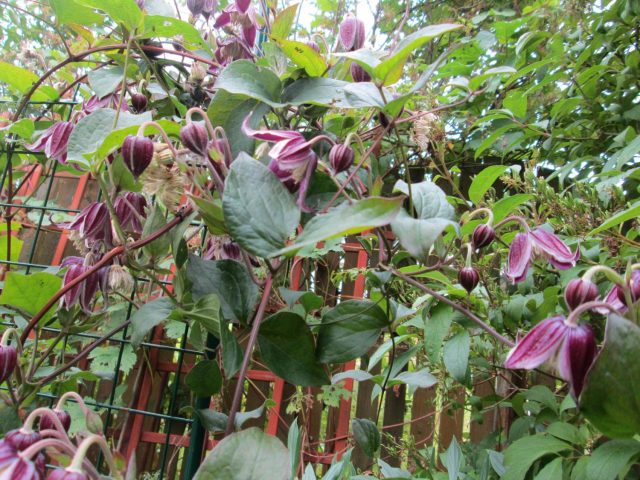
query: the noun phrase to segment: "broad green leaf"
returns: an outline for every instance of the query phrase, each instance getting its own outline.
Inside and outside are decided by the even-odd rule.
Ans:
[[[194,412],[199,418],[201,422],[204,429],[211,432],[224,432],[228,421],[228,417],[226,414],[210,409],[201,409]]]
[[[426,369],[419,370],[410,372],[406,371],[402,372],[389,381],[395,383],[401,383],[418,388],[430,388],[438,382],[438,379]]]
[[[277,41],[278,45],[286,55],[288,57],[297,65],[303,68],[308,75],[312,77],[318,77],[322,75],[327,71],[328,67],[323,57],[311,47],[304,43],[290,40],[281,39]]]
[[[26,275],[14,272],[8,272],[5,279],[2,292],[0,296],[0,305],[6,305],[27,313],[33,316],[41,310],[51,298],[61,287],[62,279],[58,276],[43,272]],[[55,304],[44,316],[45,320],[50,318],[56,308]]]
[[[281,286],[278,291],[289,308],[293,308],[294,304],[298,303],[302,305],[306,312],[319,309],[323,306],[323,298],[310,291],[299,291],[287,289]]]
[[[232,93],[255,99],[265,103],[275,108],[285,106],[281,101],[282,85],[280,80],[271,70],[259,67],[252,62],[247,60],[238,60],[228,65],[221,73],[216,82],[216,88]]]
[[[544,435],[535,435],[531,436],[526,436],[512,443],[507,449],[504,454],[504,465],[506,469],[505,473],[500,480],[524,480],[527,473],[535,461],[546,455],[556,454],[562,451],[571,449],[571,445],[553,437]]]
[[[218,199],[212,201],[194,196],[190,197],[196,206],[198,211],[208,230],[213,235],[223,235],[227,233],[224,221],[224,216],[221,201]]]
[[[220,336],[222,351],[222,361],[224,369],[224,374],[227,379],[231,378],[240,370],[243,359],[243,353],[237,339],[230,329],[228,324],[223,316],[221,320]]]
[[[168,297],[163,297],[147,302],[131,316],[131,343],[134,348],[138,348],[147,334],[153,328],[168,318],[175,307],[174,303]]]
[[[39,76],[30,71],[14,65],[0,61],[0,82],[6,84],[15,92],[23,94],[27,93],[37,81]],[[54,100],[58,97],[55,91],[40,86],[34,93],[31,98],[32,101],[49,101]]]
[[[48,0],[55,13],[56,19],[60,24],[77,24],[87,26],[104,22],[104,17],[88,7],[81,5],[75,0]]]
[[[380,433],[375,423],[368,419],[364,419],[354,418],[351,423],[354,438],[357,444],[368,457],[373,458],[380,446]]]
[[[297,3],[289,6],[279,11],[271,26],[271,36],[275,39],[286,39],[289,35],[294,24],[299,4]]]
[[[466,383],[469,356],[470,350],[470,338],[469,334],[466,330],[456,334],[444,344],[443,357],[445,366],[450,374],[457,380],[462,383]]]
[[[270,256],[289,255],[293,254],[303,247],[316,244],[321,241],[358,233],[377,227],[389,224],[396,216],[401,208],[404,196],[392,198],[370,197],[356,201],[351,204],[344,203],[330,210],[325,214],[317,215],[306,224],[303,233],[296,238],[294,243],[290,246],[272,253]]]
[[[131,345],[124,345],[124,349],[120,346],[111,345],[94,348],[88,356],[91,361],[90,368],[91,372],[100,377],[113,378],[115,372],[122,372],[123,375],[127,375],[133,368],[137,361],[137,356]]]
[[[195,27],[187,22],[169,16],[153,15],[146,15],[144,18],[144,31],[140,38],[152,38],[150,37],[172,39],[176,36],[180,35],[185,44],[205,50],[209,50],[208,44],[203,40],[201,35]]]
[[[640,455],[640,441],[629,439],[623,440],[612,440],[605,443],[596,448],[592,454],[586,470],[587,476],[586,480],[614,480],[627,471],[632,460]]]
[[[511,111],[515,117],[522,118],[526,117],[527,107],[527,94],[519,90],[514,90],[509,93],[505,98],[503,102],[504,107]]]
[[[640,134],[626,146],[623,149],[619,150],[609,158],[603,169],[604,173],[612,170],[619,170],[628,162],[633,159],[640,150]]]
[[[214,127],[220,126],[224,129],[230,144],[233,156],[237,156],[242,152],[253,152],[255,143],[254,139],[244,134],[241,129],[241,126],[246,117],[251,114],[251,118],[249,122],[250,126],[254,129],[258,128],[262,117],[269,109],[268,105],[243,95],[233,94],[221,89],[216,92],[209,105],[207,113]]]
[[[155,203],[148,211],[147,217],[143,227],[142,237],[148,236],[164,227],[166,225],[167,221],[163,210],[158,203]],[[160,258],[168,252],[171,244],[171,236],[169,233],[165,233],[143,247],[143,251],[150,257],[155,258]]]
[[[275,256],[299,224],[301,214],[292,196],[286,188],[269,168],[245,154],[241,154],[233,163],[226,181],[223,203],[224,216],[229,231],[234,240],[250,253],[262,257]]]
[[[426,309],[424,316],[424,337],[425,349],[430,362],[435,364],[440,361],[440,353],[442,348],[442,344],[448,333],[454,315],[452,307],[440,302],[437,306],[432,309],[429,316],[426,315]]]
[[[541,469],[539,473],[535,476],[535,480],[555,480],[563,478],[563,458],[556,458],[550,462]]]
[[[614,215],[604,222],[598,227],[591,231],[588,235],[591,236],[608,229],[616,226],[626,221],[640,217],[640,201],[635,203],[627,209]]]
[[[194,480],[289,480],[290,468],[289,454],[286,448],[278,438],[267,434],[257,428],[253,427],[233,434],[225,438],[207,455],[194,476]]]
[[[290,454],[291,472],[291,479],[296,479],[298,468],[300,464],[301,451],[302,445],[302,433],[297,421],[297,416],[289,427],[287,446]]]
[[[384,85],[389,85],[395,83],[400,79],[404,65],[409,55],[415,50],[419,48],[431,39],[438,37],[442,35],[463,28],[462,24],[440,24],[425,27],[405,37],[397,46],[391,54],[375,67],[374,77],[382,81]]]
[[[483,169],[479,174],[475,176],[469,188],[469,198],[474,204],[478,204],[484,195],[492,186],[498,178],[506,172],[509,166],[503,165],[493,165]]]
[[[492,208],[494,215],[494,221],[498,222],[504,218],[508,215],[517,207],[535,198],[535,196],[531,194],[516,194],[511,196],[503,198],[494,204]]]
[[[359,357],[367,353],[379,338],[382,329],[388,325],[388,320],[385,312],[375,303],[369,300],[348,300],[339,304],[323,315],[317,341],[317,352],[319,360],[324,363],[342,363]]]
[[[413,256],[419,259],[424,259],[429,253],[432,246],[443,231],[450,226],[458,228],[457,223],[453,221],[454,215],[454,209],[448,202],[443,191],[433,183],[428,181],[413,184],[409,187],[404,181],[397,181],[393,191],[399,191],[405,194],[411,194],[414,207],[418,215],[418,219],[409,215],[405,209],[401,210],[391,225],[393,231],[397,236],[402,246]]]
[[[352,379],[361,382],[369,380],[373,378],[373,375],[366,371],[362,370],[347,370],[333,375],[331,380],[332,384],[336,384],[347,379]]]
[[[631,437],[640,433],[640,365],[637,360],[640,356],[640,327],[628,320],[616,314],[610,314],[607,321],[604,344],[588,374],[585,387],[579,399],[581,410],[588,420],[607,436],[614,438]]]
[[[10,235],[0,235],[0,261],[5,261],[18,262],[22,249],[24,241],[17,237],[9,234]],[[7,258],[8,256],[7,252],[9,249],[10,245],[10,257],[12,258]]]
[[[272,372],[294,385],[309,386],[330,384],[329,380],[322,366],[318,361],[315,355],[314,339],[308,326],[300,316],[290,312],[281,311],[267,318],[260,327],[258,341],[262,359]]]
[[[88,76],[89,84],[99,99],[112,93],[123,84],[124,69],[120,66],[107,66],[105,67],[89,71]]]
[[[293,105],[309,104],[340,108],[366,108],[370,107],[383,108],[385,103],[380,92],[373,83],[367,82],[352,83],[330,78],[318,77],[314,78],[302,78],[295,81],[283,91],[283,102]]]
[[[258,298],[258,288],[252,280],[246,266],[242,263],[227,259],[214,261],[210,260],[205,260],[191,254],[187,266],[187,277],[192,284],[192,293],[195,300],[207,295],[214,294],[219,298],[223,315],[227,320],[246,324],[253,313],[253,310]]]
[[[88,160],[99,148],[108,136],[113,130],[139,125],[152,119],[150,111],[139,115],[132,114],[128,112],[120,112],[117,123],[114,129],[114,123],[116,116],[116,111],[108,108],[102,108],[81,119],[76,125],[69,138],[67,161],[76,162],[86,166],[90,165]]]
[[[222,384],[222,377],[216,360],[200,360],[187,374],[184,381],[187,387],[198,397],[208,397],[220,391]]]
[[[457,441],[456,437],[454,436],[445,454],[444,459],[446,460],[446,464],[449,480],[457,480],[459,476],[461,468],[464,462],[464,456],[461,450]]]
[[[141,10],[137,5],[135,0],[111,0],[107,1],[99,0],[74,0],[77,4],[95,8],[104,12],[115,21],[124,25],[129,30],[133,32],[141,24],[143,16]]]

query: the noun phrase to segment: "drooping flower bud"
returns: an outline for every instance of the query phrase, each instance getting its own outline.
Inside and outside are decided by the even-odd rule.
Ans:
[[[17,351],[15,347],[6,345],[0,345],[0,383],[2,383],[10,377],[14,370],[17,364]]]
[[[102,434],[104,425],[101,418],[99,414],[94,411],[88,408],[85,412],[85,420],[88,431],[95,434]]]
[[[21,451],[26,449],[38,441],[42,438],[39,432],[27,430],[21,428],[10,431],[5,435],[4,440],[12,445],[16,450]]]
[[[354,151],[350,146],[343,144],[334,144],[329,153],[329,157],[330,163],[335,172],[338,173],[348,170],[353,163],[355,155]]]
[[[579,397],[584,385],[587,372],[596,356],[597,348],[594,333],[590,326],[585,323],[569,328],[564,342],[560,351],[558,369],[560,376],[569,383],[576,398]]]
[[[74,469],[68,468],[66,469],[56,469],[51,471],[48,476],[46,480],[89,480],[89,476],[84,473]]]
[[[365,38],[365,27],[364,23],[353,15],[349,14],[342,22],[339,27],[339,36],[340,42],[345,50],[346,51],[352,51],[360,49],[364,46]]]
[[[458,281],[468,293],[471,293],[478,284],[480,279],[479,274],[475,268],[471,267],[464,267],[459,270],[458,275]]]
[[[474,230],[472,234],[472,240],[474,248],[478,249],[483,248],[491,244],[495,238],[495,231],[491,225],[485,224],[479,224]]]
[[[208,153],[208,147],[209,139],[206,127],[200,123],[195,122],[191,122],[180,130],[180,135],[183,145],[193,152],[203,157],[207,157]]]
[[[306,45],[310,47],[313,50],[318,53],[321,53],[320,47],[319,47],[318,43],[312,40],[310,40],[306,42]]]
[[[205,0],[187,0],[187,6],[193,17],[195,17],[199,15],[203,12],[205,5]]]
[[[124,192],[122,195],[117,197],[113,203],[113,207],[121,227],[125,230],[131,231],[135,233],[142,233],[143,227],[141,219],[145,217],[147,204],[146,198],[141,194],[133,192]]]
[[[148,101],[146,96],[140,93],[133,93],[131,97],[131,105],[133,109],[136,113],[140,113],[145,111]]]
[[[128,135],[125,139],[122,146],[122,153],[125,165],[126,165],[136,178],[140,176],[152,161],[154,150],[153,141],[147,137]]]
[[[579,278],[575,278],[568,282],[564,294],[565,301],[570,310],[573,310],[582,304],[596,299],[598,295],[598,290],[596,285],[590,281]]]
[[[68,431],[70,427],[71,423],[71,417],[69,413],[63,410],[54,409],[51,411],[55,414],[66,431]],[[48,416],[44,415],[39,419],[39,430],[55,429],[56,428],[52,420]]]
[[[354,82],[368,82],[371,80],[371,76],[369,74],[363,67],[353,61],[350,66],[350,72]]]

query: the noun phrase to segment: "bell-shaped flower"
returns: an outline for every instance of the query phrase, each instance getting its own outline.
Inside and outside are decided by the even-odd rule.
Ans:
[[[147,137],[135,135],[128,135],[123,142],[121,150],[124,162],[136,179],[142,174],[152,161],[154,152],[154,145],[152,140]]]
[[[505,274],[514,284],[525,280],[529,267],[534,256],[542,258],[546,260],[557,268],[562,270],[574,267],[580,253],[578,248],[574,254],[565,243],[556,235],[543,229],[539,228],[532,231],[517,234],[511,245],[509,253],[507,266]]]
[[[71,415],[66,411],[55,408],[51,410],[56,416],[62,425],[64,429],[68,432],[71,424]],[[48,415],[42,415],[39,420],[39,429],[41,430],[56,429],[54,423]]]
[[[42,439],[41,435],[37,432],[32,430],[28,430],[24,428],[18,428],[20,429],[11,430],[5,434],[4,441],[9,443],[19,451],[23,451],[35,443]]]
[[[221,28],[226,27],[232,23],[240,27],[241,31],[242,37],[247,47],[252,48],[254,45],[258,27],[258,23],[254,7],[249,4],[252,2],[245,0],[239,0],[229,3],[215,21],[214,28]]]
[[[121,227],[125,230],[140,234],[143,229],[142,220],[146,215],[145,211],[147,206],[146,198],[142,195],[134,192],[125,192],[116,198],[113,203],[113,207]]]
[[[128,106],[126,100],[117,93],[112,93],[100,98],[95,95],[92,96],[82,104],[82,116],[88,115],[100,109],[105,108],[117,109],[118,105],[121,111],[128,111]]]
[[[363,47],[365,42],[365,26],[363,22],[353,15],[349,14],[341,23],[339,27],[339,39],[345,51],[352,51],[357,50]]]
[[[253,130],[249,124],[250,114],[243,122],[242,129],[245,134],[253,138],[275,143],[269,152],[270,161],[269,168],[277,175],[280,180],[292,193],[298,191],[298,206],[303,210],[308,211],[304,204],[304,200],[313,172],[317,165],[317,157],[312,148],[313,142],[307,141],[301,133],[295,131],[281,130]]]
[[[91,304],[100,287],[105,297],[108,283],[108,267],[102,267],[66,292],[61,299],[61,304],[64,308],[68,309],[78,302],[85,312],[91,312]],[[63,287],[67,285],[91,269],[90,260],[80,257],[75,257],[66,257],[61,264],[61,267],[68,267],[63,278]]]
[[[103,242],[104,244],[111,245],[112,241],[111,223],[108,208],[104,202],[93,202],[86,207],[69,223],[60,224],[61,227],[68,230],[77,231],[88,247],[97,242]]]
[[[41,480],[42,476],[38,470],[34,462],[23,458],[21,456],[17,456],[14,460],[9,463],[6,467],[0,471],[0,480]]]
[[[546,319],[539,323],[511,350],[504,364],[507,369],[534,369],[549,361],[554,361],[556,370],[564,380],[570,383],[574,395],[578,397],[582,390],[587,372],[595,357],[596,351],[595,337],[590,327],[584,324],[578,325],[568,323],[563,315]]]
[[[584,280],[581,278],[576,278],[569,281],[565,289],[564,295],[565,301],[570,310],[573,310],[582,304],[596,299],[598,295],[598,289],[596,285],[589,280]]]
[[[11,375],[15,369],[17,362],[17,352],[16,347],[8,345],[0,345],[0,384],[7,380]]]
[[[29,150],[36,152],[44,152],[48,158],[52,158],[63,164],[66,164],[67,154],[67,149],[68,141],[74,126],[71,122],[62,121],[56,123],[43,132],[39,138],[33,143],[24,146]]]
[[[628,311],[627,299],[624,290],[621,285],[616,284],[612,287],[604,298],[604,302],[609,304],[622,315]],[[629,290],[632,302],[635,303],[640,300],[640,270],[634,270],[631,275],[627,286]],[[601,313],[608,313],[603,310],[597,310]]]

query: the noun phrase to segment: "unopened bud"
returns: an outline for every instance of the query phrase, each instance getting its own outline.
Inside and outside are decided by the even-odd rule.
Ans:
[[[131,97],[131,104],[132,108],[136,113],[140,113],[145,111],[148,101],[146,96],[140,93],[133,93]]]
[[[465,267],[460,269],[458,273],[458,281],[468,293],[471,293],[478,284],[480,279],[479,274],[475,268],[471,267]]]
[[[318,53],[322,52],[321,51],[319,46],[318,43],[312,40],[310,40],[306,42],[306,45],[310,47],[313,50]]]
[[[340,42],[346,51],[352,51],[360,49],[364,46],[365,38],[365,27],[364,23],[353,15],[348,15],[342,22],[339,27],[339,34]]]
[[[180,130],[180,137],[184,146],[193,152],[203,157],[207,157],[209,139],[206,127],[200,123],[195,122],[191,122]]]
[[[85,419],[87,428],[90,433],[98,434],[102,434],[103,428],[103,423],[101,418],[99,414],[92,410],[88,409],[85,412]]]
[[[590,281],[579,278],[575,278],[568,282],[567,286],[565,289],[564,295],[565,301],[570,310],[573,310],[582,304],[596,299],[598,295],[598,290],[596,285]]]
[[[371,78],[369,74],[363,67],[353,61],[350,66],[350,72],[355,83],[356,82],[370,82]]]
[[[13,372],[17,364],[17,351],[15,347],[6,345],[0,345],[0,383],[5,382],[10,376]]]
[[[141,136],[128,135],[125,139],[122,146],[122,153],[125,165],[126,165],[136,178],[140,176],[152,161],[154,152],[154,146],[153,142],[150,138]]]
[[[34,431],[29,431],[22,428],[10,431],[5,435],[4,440],[12,445],[16,450],[21,451],[25,450],[32,445],[37,442],[42,438],[39,433]]]
[[[472,234],[472,241],[474,248],[478,249],[483,248],[491,244],[495,238],[495,231],[491,225],[485,224],[479,224],[474,230]]]
[[[63,410],[53,409],[53,413],[55,414],[67,433],[71,424],[71,417],[69,413]],[[44,415],[39,419],[39,430],[55,429],[56,428],[52,420],[48,416]]]
[[[343,144],[336,144],[330,149],[329,156],[330,163],[335,172],[338,173],[348,170],[353,163],[355,155],[354,151],[350,146]]]

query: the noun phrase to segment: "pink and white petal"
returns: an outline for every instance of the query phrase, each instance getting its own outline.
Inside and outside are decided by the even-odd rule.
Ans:
[[[579,248],[574,252],[556,235],[541,228],[533,230],[530,234],[537,248],[560,265],[567,264],[574,265],[580,255]]]
[[[532,251],[532,242],[528,233],[518,233],[514,239],[510,247],[507,265],[505,273],[508,278],[510,278],[513,283],[517,283],[525,279],[530,263]]]
[[[570,327],[566,324],[563,315],[546,319],[536,325],[510,352],[504,364],[506,368],[513,369],[532,369],[536,368],[553,356],[561,345]]]
[[[250,113],[244,120],[241,128],[245,135],[261,140],[272,142],[278,142],[291,139],[300,138],[304,139],[304,137],[298,132],[282,130],[255,130],[250,127],[249,122],[252,116]]]

